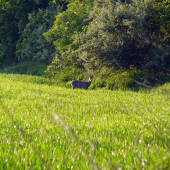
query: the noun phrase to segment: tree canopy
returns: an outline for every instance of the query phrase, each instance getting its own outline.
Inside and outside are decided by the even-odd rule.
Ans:
[[[62,65],[62,66],[79,63],[78,67],[82,66],[84,68],[93,70],[98,69],[102,69],[103,67],[128,68],[132,66],[140,69],[147,68],[151,68],[156,63],[164,66],[165,67],[169,67],[169,33],[169,22],[168,18],[170,14],[170,11],[167,4],[157,3],[154,1],[131,1],[128,3],[121,3],[114,0],[109,0],[101,1],[99,0],[94,2],[94,7],[92,7],[91,2],[86,2],[86,5],[83,4],[84,2],[79,3],[78,8],[73,8],[74,3],[69,5],[67,11],[58,15],[52,29],[47,33],[45,35],[48,40],[53,41],[57,49],[60,51],[61,55],[57,59],[57,63]],[[81,13],[78,17],[74,16],[81,11]]]
[[[1,66],[5,64],[9,65],[10,64],[17,61],[16,50],[16,45],[20,37],[20,36],[24,30],[26,25],[29,21],[27,16],[31,13],[37,14],[39,11],[39,9],[46,9],[51,1],[53,0],[1,0],[0,3],[0,64]],[[60,4],[60,0],[59,0],[55,2]]]
[[[35,13],[29,14],[29,18],[28,16],[29,21],[26,25],[22,33],[18,42],[17,43],[17,49],[16,53],[19,59],[25,60],[28,61],[35,61],[42,62],[48,64],[50,64],[55,57],[56,51],[52,43],[46,41],[45,37],[42,34],[48,31],[52,26],[56,15],[61,12],[61,10],[57,8],[55,4],[53,4],[44,10],[39,8],[39,12],[35,15]]]

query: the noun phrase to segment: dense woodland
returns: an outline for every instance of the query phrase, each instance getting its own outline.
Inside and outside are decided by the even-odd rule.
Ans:
[[[87,75],[91,74],[95,76],[94,87],[105,87],[110,89],[117,88],[125,88],[135,87],[136,81],[139,86],[145,81],[149,87],[160,82],[160,84],[169,81],[170,65],[170,1],[148,0],[0,0],[0,67],[9,66],[13,65],[19,62],[31,62],[42,63],[48,66],[46,70],[46,76],[53,78],[59,81],[66,82],[79,77],[79,79],[87,79]]]

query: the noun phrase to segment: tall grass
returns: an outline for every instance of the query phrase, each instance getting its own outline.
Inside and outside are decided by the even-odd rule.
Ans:
[[[0,74],[0,132],[0,149],[1,153],[0,160],[0,169],[170,169],[170,163],[170,94],[169,89],[170,85],[166,84],[160,88],[136,92],[128,91],[113,91],[100,89],[96,90],[73,90],[65,87],[61,87],[50,80],[43,78],[32,76],[14,75]]]

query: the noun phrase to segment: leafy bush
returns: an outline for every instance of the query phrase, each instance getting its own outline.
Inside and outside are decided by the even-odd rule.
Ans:
[[[133,72],[134,71],[120,71],[104,69],[102,72],[97,72],[96,70],[92,84],[90,87],[92,89],[98,88],[113,89],[120,89],[124,90],[131,89],[134,87],[135,83],[130,77]],[[96,78],[95,76],[96,74]]]
[[[53,79],[54,79],[59,82],[67,82],[75,79],[80,80],[87,81],[89,75],[88,74],[85,70],[71,67],[67,66],[69,67],[62,69],[56,69],[56,66],[54,65],[50,65],[45,72],[46,73],[46,77]]]
[[[147,71],[137,70],[135,68],[119,71],[118,71],[114,69],[108,69],[106,68],[99,72],[99,71],[94,72],[94,78],[92,83],[90,87],[88,88],[92,89],[101,88],[116,90],[114,89],[129,90],[133,90],[137,91],[142,88],[152,88],[156,86],[159,86],[167,82],[170,82],[170,76],[169,76],[165,73],[162,72],[158,73],[151,72]]]

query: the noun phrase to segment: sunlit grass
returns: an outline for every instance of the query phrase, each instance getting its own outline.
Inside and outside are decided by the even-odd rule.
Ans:
[[[149,91],[134,92],[128,91],[113,91],[100,89],[96,90],[73,90],[65,87],[61,87],[50,80],[40,77],[0,74],[0,110],[1,114],[0,121],[0,149],[1,153],[0,160],[0,169],[156,169],[166,169],[170,168],[170,93],[168,84],[163,87]]]

